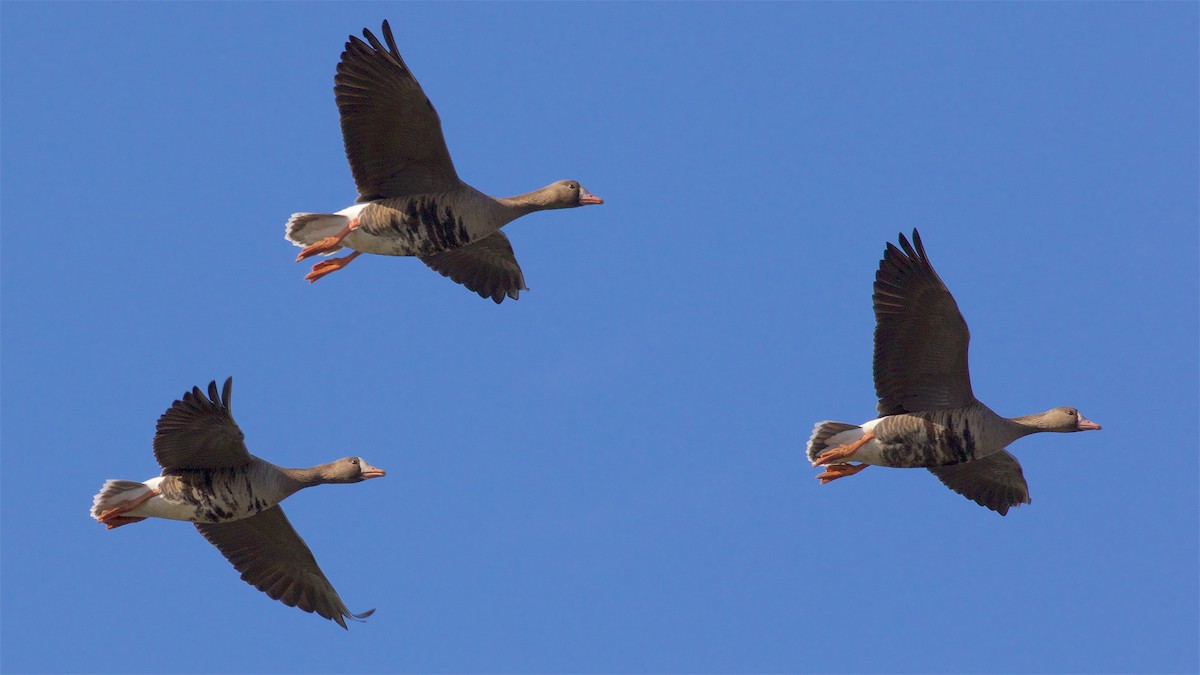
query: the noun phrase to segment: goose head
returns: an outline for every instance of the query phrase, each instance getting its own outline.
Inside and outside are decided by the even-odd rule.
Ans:
[[[372,478],[382,477],[387,473],[383,470],[372,466],[360,457],[346,457],[321,467],[321,478],[323,483],[356,483]]]
[[[596,205],[603,204],[603,200],[587,191],[577,180],[563,180],[553,183],[539,191],[545,209],[571,208],[588,205]]]
[[[1072,432],[1092,430],[1100,430],[1101,426],[1087,419],[1074,407],[1057,407],[1042,414],[1038,425],[1045,431],[1058,432]]]

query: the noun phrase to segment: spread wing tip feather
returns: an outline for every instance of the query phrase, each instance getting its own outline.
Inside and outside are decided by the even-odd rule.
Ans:
[[[209,469],[241,465],[252,460],[244,443],[244,436],[232,416],[230,407],[232,386],[232,377],[228,377],[219,391],[216,380],[211,381],[206,392],[195,386],[174,402],[158,419],[153,444],[155,458],[166,471],[181,469]]]
[[[952,295],[929,261],[918,230],[913,228],[911,242],[902,232],[898,236],[898,246],[889,241],[876,272],[872,298],[876,319],[874,359],[875,386],[879,402],[877,409],[881,415],[966,406],[973,402],[968,363],[969,331]]]
[[[1028,485],[1018,460],[1007,450],[965,463],[928,468],[930,472],[952,491],[1002,516],[1006,516],[1009,510],[1031,502]]]

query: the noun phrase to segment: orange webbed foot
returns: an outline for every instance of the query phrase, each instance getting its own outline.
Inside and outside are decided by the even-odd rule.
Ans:
[[[831,464],[849,458],[863,446],[874,438],[873,431],[868,431],[852,443],[846,445],[842,445],[827,451],[818,456],[812,463],[813,467]]]
[[[310,272],[306,275],[305,279],[311,283],[325,276],[343,268],[361,253],[357,251],[349,255],[339,258],[332,259],[315,264]]]
[[[341,241],[354,230],[358,228],[360,224],[358,218],[354,218],[348,225],[335,236],[327,237],[323,238],[312,244],[304,248],[297,257],[296,263],[315,255],[330,253],[334,252],[342,247]]]
[[[160,493],[153,490],[149,490],[136,498],[122,502],[113,507],[102,512],[97,521],[106,525],[110,529],[134,522],[138,522],[145,519],[144,517],[123,516],[123,514],[135,509]]]
[[[337,237],[326,237],[304,248],[296,259],[296,263],[305,259],[316,255],[333,252],[341,248],[340,241]]]
[[[821,474],[816,477],[823,485],[839,478],[854,475],[868,467],[868,464],[863,464],[853,465],[846,463],[839,463],[826,466],[826,470]]]
[[[147,517],[118,516],[114,516],[102,522],[106,525],[106,529],[110,530],[125,525],[142,521],[147,519]]]

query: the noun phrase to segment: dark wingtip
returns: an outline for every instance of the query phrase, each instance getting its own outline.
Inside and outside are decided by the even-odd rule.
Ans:
[[[385,51],[382,44],[374,34],[369,29],[365,28],[363,30],[363,34],[372,49],[376,51]]]
[[[912,245],[903,233],[899,233],[899,239],[900,245],[904,252],[908,257],[915,258],[916,256],[916,252]]]
[[[390,50],[394,55],[398,55],[398,51],[390,25],[387,19],[384,19],[382,25],[382,30],[386,43]]]
[[[365,620],[377,611],[373,608],[364,612],[357,614],[345,610],[343,613],[330,617],[344,629],[348,631],[348,626],[345,619],[348,618],[353,621],[360,623],[365,623]]]
[[[227,410],[231,410],[231,400],[232,376],[228,376],[223,386],[221,405]]]
[[[916,228],[914,228],[912,233],[913,243],[916,251],[922,259],[928,260],[923,244],[922,240]]]
[[[891,242],[887,242],[884,255],[880,262],[877,272],[877,279],[884,278],[879,276],[885,273],[885,269],[889,266],[893,268],[898,264],[896,259],[902,259],[906,256],[903,251]],[[901,242],[905,244],[903,237],[901,234]]]
[[[372,51],[377,55],[382,55],[387,59],[392,61],[403,70],[407,69],[396,45],[395,40],[388,21],[384,20],[382,24],[382,32],[386,45],[378,39],[370,29],[365,27],[361,30],[366,42],[354,35],[349,35],[349,40],[346,44],[346,50],[343,54],[343,62],[348,53],[360,52],[358,56],[370,59]],[[360,197],[360,201],[370,201]]]

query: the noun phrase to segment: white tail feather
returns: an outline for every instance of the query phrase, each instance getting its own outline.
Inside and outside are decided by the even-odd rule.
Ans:
[[[285,238],[297,246],[308,246],[326,237],[332,237],[337,235],[350,223],[350,218],[343,215],[337,214],[294,213],[286,223]],[[331,251],[324,254],[328,255],[335,251]]]
[[[807,456],[810,461],[815,461],[818,456],[827,450],[839,446],[840,442],[829,442],[836,436],[846,431],[861,429],[859,425],[836,422],[827,420],[816,424],[807,444]]]
[[[109,479],[105,482],[100,491],[94,496],[91,511],[91,516],[97,519],[104,512],[113,508],[119,504],[139,497],[149,489],[145,483],[133,481]]]

